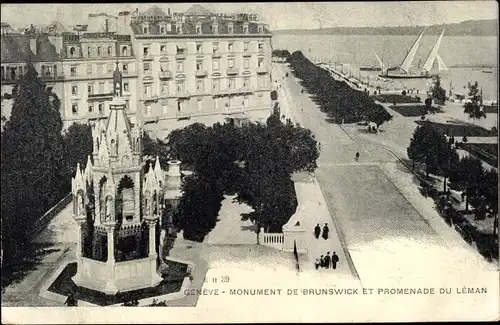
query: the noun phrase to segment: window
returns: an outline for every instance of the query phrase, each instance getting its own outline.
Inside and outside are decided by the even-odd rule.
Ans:
[[[176,53],[179,54],[185,54],[187,52],[185,48],[182,46],[176,46],[177,48]]]
[[[183,93],[184,91],[184,80],[178,80],[176,84],[176,88],[178,93]]]
[[[161,44],[160,49],[161,54],[166,54],[167,52],[167,47],[166,45],[162,45]]]
[[[264,59],[262,58],[258,58],[258,66],[259,68],[263,67],[263,65]]]
[[[72,76],[76,76],[76,66],[74,66],[70,68],[70,75]]]
[[[249,50],[249,42],[244,42],[244,52],[248,52]]]
[[[97,48],[97,56],[100,56],[101,54],[101,48],[99,45]]]
[[[182,31],[182,26],[179,22],[176,26],[176,31],[177,33],[181,33]]]
[[[150,63],[148,62],[144,62],[143,65],[143,69],[144,73],[149,73],[151,72],[150,67]]]
[[[105,83],[103,82],[99,82],[99,94],[104,94],[105,92]]]
[[[258,78],[258,84],[259,88],[263,88],[266,87],[266,78],[265,80],[266,76],[264,75],[259,75]]]
[[[144,56],[148,56],[149,54],[149,47],[143,47],[143,54]]]
[[[168,63],[164,62],[160,62],[160,68],[161,72],[165,72],[169,71],[169,67]]]
[[[243,28],[243,33],[247,34],[248,32],[248,25],[244,25]]]
[[[260,25],[258,27],[258,33],[262,33],[263,31],[263,27],[264,26]]]
[[[113,72],[113,65],[112,63],[108,63],[107,65],[107,69],[108,73],[111,72]]]
[[[167,32],[171,32],[172,30],[172,25],[169,23],[168,22],[166,26],[167,28]]]
[[[92,50],[89,46],[88,48],[88,57],[91,57],[92,55]]]
[[[249,88],[250,86],[250,78],[246,77],[244,78],[243,79],[243,88]]]
[[[148,97],[151,95],[151,85],[147,84],[145,84],[144,87],[144,96],[145,94],[147,98]]]
[[[197,79],[196,82],[196,88],[197,92],[203,92],[204,90],[204,80],[202,79]]]
[[[234,29],[233,26],[234,25],[228,25],[228,32],[229,34],[233,34]]]
[[[212,90],[217,91],[221,90],[220,89],[220,79],[213,79],[212,82]]]
[[[213,53],[218,53],[219,51],[219,44],[217,43],[213,43]]]
[[[89,104],[88,107],[88,112],[91,113],[93,112],[93,104]]]
[[[234,89],[234,81],[236,80],[232,79],[228,79],[228,89]]]
[[[203,104],[202,98],[199,97],[197,100],[197,109],[198,111],[202,111],[203,107],[202,102]]]
[[[249,59],[244,59],[244,69],[249,69]]]
[[[123,64],[123,72],[126,73],[128,72],[128,64]]]
[[[263,52],[264,48],[264,44],[261,42],[258,43],[258,48],[259,52]]]
[[[149,26],[146,22],[146,24],[143,24],[142,29],[142,30],[144,34],[148,34],[149,32]]]
[[[233,51],[234,53],[234,44],[232,43],[228,43],[228,52],[232,53]]]
[[[200,25],[197,25],[196,28],[196,32],[197,34],[201,34],[202,33],[202,29]]]
[[[228,66],[230,69],[234,67],[234,59],[229,59],[228,62]]]
[[[107,52],[108,56],[112,56],[112,46],[108,46]]]
[[[129,83],[130,82],[126,81],[124,82],[123,83],[123,91],[125,92],[129,92]]]
[[[99,113],[103,114],[102,113],[104,112],[104,103],[102,102],[101,101],[98,105],[98,109]]]
[[[212,25],[212,33],[214,34],[218,33],[218,25]]]
[[[213,59],[212,62],[212,69],[215,71],[219,70],[219,60],[217,59]]]
[[[168,82],[165,81],[161,82],[160,87],[160,89],[161,93],[165,93],[164,94],[168,93]]]
[[[183,72],[183,66],[184,66],[183,62],[177,62],[176,65],[176,71],[179,72]]]
[[[160,26],[160,34],[165,34],[166,30],[165,25],[163,24],[161,25]]]
[[[168,111],[168,105],[166,103],[162,103],[161,110],[162,111],[162,115],[167,115]]]
[[[99,72],[103,74],[107,73],[106,72],[106,66],[105,64],[101,64],[99,67]]]
[[[93,85],[92,84],[88,84],[88,94],[90,95],[94,93],[93,89]]]
[[[92,74],[93,72],[92,64],[88,64],[87,67],[87,74]]]
[[[196,53],[198,54],[202,53],[202,45],[201,43],[197,43],[196,46]]]
[[[151,115],[152,111],[152,107],[151,104],[147,103],[146,105],[145,103],[145,114],[146,116]]]
[[[196,63],[196,70],[199,71],[203,70],[203,60],[197,60]]]
[[[73,115],[78,115],[78,105],[77,103],[73,103],[72,106],[72,111]]]
[[[71,57],[76,57],[77,52],[76,51],[75,47],[71,47],[69,52]]]
[[[123,46],[122,49],[122,56],[128,56],[128,48],[127,46]]]
[[[72,95],[74,96],[78,95],[78,89],[77,85],[72,85]]]

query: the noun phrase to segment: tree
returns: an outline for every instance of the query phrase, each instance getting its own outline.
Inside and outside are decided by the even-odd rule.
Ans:
[[[482,118],[486,118],[486,114],[483,109],[481,95],[479,94],[478,83],[477,81],[473,84],[469,83],[468,87],[469,91],[469,99],[471,100],[464,104],[464,113],[468,114],[470,118],[474,120]]]
[[[1,160],[2,170],[1,177],[2,185],[1,190],[2,246],[7,264],[10,259],[21,258],[23,249],[32,241],[29,236],[34,221],[65,195],[60,179],[59,171],[63,165],[63,153],[62,122],[58,109],[58,100],[48,91],[31,63],[26,66],[26,73],[15,87],[15,91],[11,117],[5,124],[1,139]]]
[[[64,146],[64,164],[59,172],[62,182],[68,185],[66,187],[68,191],[70,191],[71,179],[75,174],[77,164],[79,164],[82,168],[86,166],[88,156],[92,155],[93,148],[92,127],[88,124],[73,123],[66,131],[63,138]]]
[[[437,173],[440,169],[440,163],[442,160],[437,153],[444,147],[443,143],[443,137],[428,123],[425,123],[416,128],[412,137],[410,140],[410,145],[407,149],[408,157],[414,161],[412,162],[420,162],[426,164],[426,171],[427,175],[430,173]],[[447,143],[445,138],[444,142]]]
[[[481,184],[484,179],[485,172],[481,160],[471,156],[467,156],[459,160],[459,161],[455,168],[451,171],[450,176],[450,181],[457,187],[462,190],[465,190],[466,196],[466,211],[468,212],[470,200],[475,201],[479,197]]]
[[[438,171],[438,175],[444,176],[443,183],[443,192],[447,193],[447,179],[449,178],[452,171],[455,168],[459,161],[459,157],[455,149],[452,141],[447,141],[444,136],[440,136],[437,142],[437,149]]]
[[[441,87],[441,77],[438,75],[434,75],[433,78],[433,82],[431,88],[429,92],[432,99],[436,102],[441,105],[445,103],[446,97],[446,90]]]
[[[484,197],[484,201],[487,208],[491,214],[493,218],[495,218],[496,224],[498,221],[498,173],[495,169],[491,169],[486,171],[480,185],[479,192],[480,196]],[[496,235],[497,226],[494,224],[493,234]]]

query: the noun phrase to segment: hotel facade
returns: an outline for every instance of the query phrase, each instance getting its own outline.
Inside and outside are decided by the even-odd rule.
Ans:
[[[264,24],[256,20],[254,15],[243,14],[227,15],[211,13],[199,5],[195,5],[185,13],[167,13],[155,6],[144,12],[121,12],[113,23],[113,30],[109,31],[107,17],[105,27],[101,31],[60,32],[55,35],[2,35],[2,94],[9,91],[4,86],[12,85],[19,73],[15,77],[8,70],[13,65],[25,66],[28,57],[40,56],[33,47],[36,42],[30,41],[31,46],[23,49],[27,53],[16,62],[5,62],[4,36],[28,39],[45,39],[45,46],[52,53],[35,66],[61,100],[61,116],[66,127],[75,122],[83,123],[103,118],[108,115],[113,89],[112,75],[117,63],[124,77],[123,89],[127,105],[127,111],[133,123],[139,120],[147,124],[155,124],[161,129],[171,129],[178,126],[197,122],[208,123],[227,120],[233,117],[265,122],[271,111],[271,71],[272,35]]]

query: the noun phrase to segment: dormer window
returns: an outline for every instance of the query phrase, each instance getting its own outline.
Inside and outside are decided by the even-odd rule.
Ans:
[[[197,24],[196,27],[196,34],[202,34],[202,26],[201,24]]]
[[[92,50],[89,46],[88,48],[88,57],[91,57],[92,55]]]
[[[100,56],[101,54],[101,48],[99,45],[97,48],[97,56]]]
[[[149,34],[149,23],[145,22],[147,23],[143,23],[142,26],[142,30],[143,34]]]
[[[165,34],[166,32],[166,25],[163,23],[159,25],[160,34]]]
[[[176,32],[178,33],[182,33],[182,23],[178,22],[177,24],[176,22]]]
[[[258,33],[263,33],[263,25],[258,25]]]
[[[123,46],[122,49],[121,54],[122,52],[122,56],[128,56],[128,48],[127,46]]]
[[[249,30],[248,23],[245,23],[243,26],[243,32],[244,34],[248,34]]]
[[[212,24],[212,32],[213,34],[217,34],[218,32],[218,24],[214,24],[213,26]]]
[[[234,30],[234,26],[231,22],[229,25],[228,23],[228,34],[233,34]]]
[[[112,56],[112,46],[108,46],[108,51],[107,49],[108,56]]]
[[[172,30],[172,24],[168,23],[166,25],[167,32],[171,32]]]
[[[234,53],[234,44],[232,43],[228,43],[228,52],[232,53],[233,51]]]

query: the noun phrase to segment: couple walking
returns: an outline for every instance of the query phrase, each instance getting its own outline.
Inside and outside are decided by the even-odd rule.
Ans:
[[[336,269],[339,258],[335,251],[330,257],[330,251],[329,253],[328,251],[326,256],[321,255],[321,257],[317,259],[316,258],[315,264],[316,270],[320,267],[329,269],[331,265],[332,269]]]
[[[328,239],[329,229],[327,224],[326,222],[323,228],[322,237],[326,240]],[[318,240],[321,233],[321,228],[319,224],[320,223],[318,223],[314,230],[314,232],[315,236]]]

